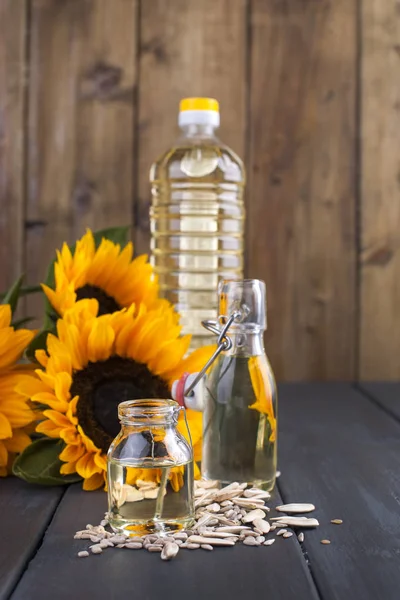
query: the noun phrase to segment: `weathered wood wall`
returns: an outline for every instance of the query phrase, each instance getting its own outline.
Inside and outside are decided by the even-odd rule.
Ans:
[[[32,285],[42,278],[50,258],[63,239],[74,240],[88,226],[93,228],[130,223],[138,252],[148,251],[149,164],[175,138],[178,100],[186,95],[211,95],[220,99],[222,111],[221,137],[246,160],[248,172],[247,205],[247,274],[267,281],[269,311],[268,352],[279,379],[384,379],[400,377],[400,53],[400,3],[396,0],[120,0],[0,0],[0,286],[4,289],[22,269]],[[39,299],[28,298],[25,311],[40,313]]]

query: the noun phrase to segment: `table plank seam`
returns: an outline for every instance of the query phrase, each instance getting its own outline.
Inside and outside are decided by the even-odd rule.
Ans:
[[[314,590],[319,599],[323,600],[322,592],[319,587],[316,579],[309,559],[305,540],[301,545],[297,538],[297,535],[295,534],[296,538],[295,543],[297,543],[300,547],[301,552],[306,564],[308,570],[310,574],[311,579],[314,586]],[[289,503],[291,500],[287,498],[281,487],[280,482],[280,477],[276,481],[276,486],[278,490],[284,504]]]
[[[41,548],[48,530],[61,504],[67,490],[69,486],[66,486],[61,495],[57,504],[49,515],[44,528],[41,536],[38,541],[37,545],[32,551],[25,563],[23,569],[20,574],[9,594],[8,599],[9,600],[11,599],[19,584],[30,564],[34,559]]]
[[[392,411],[391,409],[386,406],[370,391],[365,389],[361,384],[357,382],[353,384],[353,388],[373,404],[379,409],[381,410],[389,416],[396,421],[396,423],[400,425],[400,420],[397,414]]]

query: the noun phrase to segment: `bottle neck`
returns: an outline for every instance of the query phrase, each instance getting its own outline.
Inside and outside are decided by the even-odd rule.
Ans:
[[[161,430],[174,429],[177,425],[177,420],[153,420],[145,421],[141,420],[125,419],[120,419],[121,428],[128,428],[133,429],[135,428],[139,429],[152,430]]]
[[[230,332],[229,335],[232,341],[232,348],[225,353],[231,356],[244,357],[261,355],[265,354],[263,335],[263,331],[261,330],[258,332]]]
[[[180,128],[184,137],[191,138],[216,138],[216,126],[209,124],[196,124],[192,123],[187,125],[182,125]]]

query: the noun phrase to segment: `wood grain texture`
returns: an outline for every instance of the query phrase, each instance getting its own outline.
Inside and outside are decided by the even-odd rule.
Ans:
[[[151,165],[178,137],[177,121],[179,101],[182,97],[195,96],[208,96],[217,98],[220,102],[221,112],[221,139],[230,146],[243,158],[245,150],[246,104],[246,87],[247,21],[246,0],[201,0],[168,0],[146,0],[141,2],[141,25],[138,143],[137,200],[137,210],[135,239],[138,252],[149,252],[149,212],[150,198],[149,171]]]
[[[28,250],[26,259],[30,280],[35,283],[41,280],[56,248],[65,240],[72,241],[82,234],[87,226],[96,229],[110,226],[131,224],[132,220],[133,182],[134,91],[136,82],[136,34],[137,0],[69,0],[63,3],[56,0],[32,0],[31,58],[31,74],[29,130]],[[30,306],[30,312],[40,313],[42,309],[34,300]]]
[[[362,158],[361,183],[362,200],[361,213],[361,240],[362,244],[361,275],[360,379],[400,379],[400,173],[399,150],[400,112],[400,3],[395,0],[363,0],[362,5],[362,51],[361,92],[362,98],[361,131]]]
[[[296,539],[278,540],[273,547],[250,548],[243,545],[233,548],[217,548],[213,552],[182,550],[176,559],[167,564],[149,552],[115,549],[107,550],[103,554],[83,559],[76,557],[79,551],[88,547],[91,543],[72,539],[75,532],[86,524],[99,522],[106,508],[106,493],[100,492],[84,493],[77,484],[69,488],[46,534],[42,545],[21,580],[13,596],[13,600],[71,599],[71,582],[73,582],[73,597],[82,600],[88,596],[101,600],[109,600],[122,597],[130,597],[152,600],[156,598],[173,598],[177,600],[220,600],[225,597],[231,600],[241,600],[246,597],[263,598],[273,598],[277,600],[318,600],[318,596],[305,560]],[[275,495],[274,502],[281,503],[280,496]]]
[[[279,488],[285,502],[313,502],[316,507],[315,515],[320,522],[320,527],[313,531],[305,531],[304,548],[308,555],[314,578],[322,600],[397,600],[399,596],[400,578],[400,531],[399,508],[400,486],[400,424],[349,385],[341,384],[280,385],[280,449],[279,464],[282,474],[279,480]],[[344,520],[341,526],[331,524],[330,520],[337,518]],[[329,539],[332,545],[324,546],[319,542],[323,539]]]
[[[287,0],[253,0],[251,22],[252,30],[250,108],[251,115],[247,234],[247,261],[249,276],[265,279],[267,286],[269,327],[267,334],[267,350],[278,378],[286,380],[329,379],[352,379],[355,373],[354,347],[355,339],[356,264],[355,247],[355,86],[356,64],[356,0],[303,0],[294,2]]]
[[[0,486],[0,517],[1,521],[0,552],[0,600],[6,600],[11,593],[22,574],[28,562],[36,550],[64,491],[62,487],[47,488],[28,484],[16,478],[1,479]]]
[[[25,161],[24,153],[25,133],[24,126],[25,112],[26,70],[25,58],[27,27],[27,8],[25,0],[0,0],[0,241],[0,291],[7,289],[16,278],[22,273],[23,267],[24,237],[24,195]]]

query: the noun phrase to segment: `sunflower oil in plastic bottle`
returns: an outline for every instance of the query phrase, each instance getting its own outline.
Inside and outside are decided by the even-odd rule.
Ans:
[[[159,279],[161,294],[173,303],[180,314],[184,333],[192,334],[192,349],[213,342],[214,338],[201,325],[201,320],[217,318],[217,286],[221,279],[243,279],[243,254],[244,212],[243,193],[245,182],[245,173],[243,164],[239,157],[216,137],[215,132],[219,125],[219,108],[217,100],[206,98],[187,98],[180,102],[179,123],[182,134],[174,146],[162,155],[151,167],[150,176],[152,191],[152,203],[150,212],[151,230],[151,260]]]

